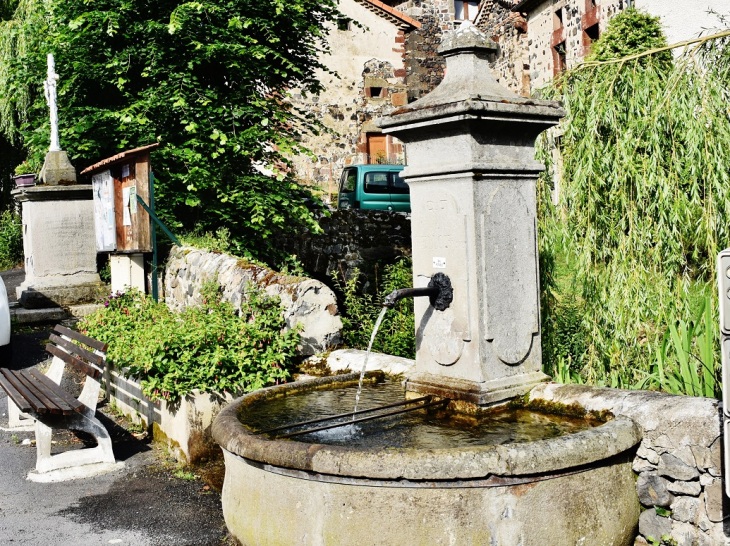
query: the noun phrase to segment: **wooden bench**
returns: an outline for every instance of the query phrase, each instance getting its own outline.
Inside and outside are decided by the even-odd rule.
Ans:
[[[107,430],[95,416],[100,387],[100,379],[103,375],[106,362],[106,344],[57,324],[45,349],[54,357],[46,375],[35,369],[19,370],[0,369],[0,385],[8,395],[9,428],[23,428],[35,422],[37,452],[36,471],[42,473],[58,469],[98,463],[115,463],[111,440]],[[98,446],[51,455],[51,438],[53,429],[66,429],[86,431],[95,438]],[[60,386],[67,365],[86,375],[83,388],[77,399]]]

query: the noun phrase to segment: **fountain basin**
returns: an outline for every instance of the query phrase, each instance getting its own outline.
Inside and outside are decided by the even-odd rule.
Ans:
[[[230,532],[244,545],[276,545],[451,544],[496,544],[503,546],[632,545],[640,512],[631,464],[641,433],[629,418],[617,418],[600,426],[565,436],[525,443],[441,449],[418,449],[358,448],[273,439],[254,434],[239,421],[240,413],[250,407],[290,393],[327,387],[336,388],[357,380],[356,373],[273,387],[238,398],[220,413],[213,425],[213,436],[223,449],[227,469],[222,495],[224,516]]]

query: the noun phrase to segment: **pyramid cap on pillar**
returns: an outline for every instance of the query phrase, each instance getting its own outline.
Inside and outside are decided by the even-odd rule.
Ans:
[[[486,37],[472,22],[467,20],[462,23],[459,28],[445,36],[440,45],[437,52],[444,57],[450,56],[466,50],[475,51],[483,51],[489,53],[497,53],[499,49],[497,43]]]

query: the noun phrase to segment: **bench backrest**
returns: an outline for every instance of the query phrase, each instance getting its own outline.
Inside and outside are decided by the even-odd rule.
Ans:
[[[61,325],[56,325],[54,329],[56,333],[52,333],[50,337],[51,343],[46,344],[46,350],[51,354],[77,370],[97,380],[101,377],[105,366],[105,355],[108,345],[104,343],[74,331]],[[75,341],[83,345],[71,342]]]

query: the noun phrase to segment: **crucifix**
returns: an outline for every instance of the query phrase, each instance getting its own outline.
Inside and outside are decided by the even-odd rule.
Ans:
[[[55,71],[55,64],[53,54],[49,53],[47,59],[48,68],[47,73],[47,79],[44,83],[44,92],[50,111],[51,137],[49,151],[53,152],[61,150],[59,143],[58,122],[57,97],[56,94],[58,75]]]

